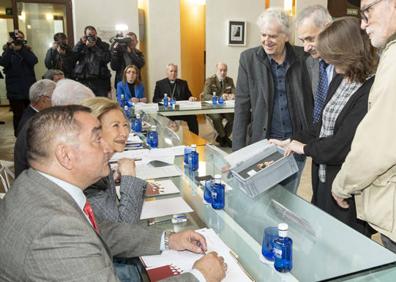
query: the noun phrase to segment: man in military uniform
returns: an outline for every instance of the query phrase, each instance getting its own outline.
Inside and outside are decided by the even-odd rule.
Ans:
[[[221,62],[216,65],[217,72],[214,75],[206,79],[204,90],[204,100],[212,100],[213,92],[218,97],[222,96],[224,100],[235,100],[235,88],[234,84],[233,79],[227,76],[227,65]],[[218,132],[218,136],[215,140],[223,147],[231,147],[232,143],[229,137],[232,131],[234,114],[230,113],[224,113],[222,114],[209,114],[208,116],[212,119],[215,130]],[[223,121],[224,117],[227,121],[224,127],[222,120]]]

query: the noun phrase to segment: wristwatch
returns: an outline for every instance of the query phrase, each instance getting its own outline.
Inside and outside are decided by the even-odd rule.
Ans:
[[[164,234],[164,242],[165,250],[169,250],[169,239],[171,235],[175,233],[176,232],[170,231],[165,231]]]

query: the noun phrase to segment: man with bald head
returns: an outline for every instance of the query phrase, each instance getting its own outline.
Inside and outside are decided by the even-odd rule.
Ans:
[[[187,81],[178,78],[178,65],[171,63],[166,66],[166,75],[167,77],[163,79],[156,82],[154,93],[153,102],[155,103],[162,102],[165,93],[169,99],[173,98],[177,101],[185,100],[194,101],[197,99],[192,96],[190,89],[189,89]],[[198,135],[199,134],[199,130],[197,118],[195,115],[180,115],[182,116],[170,117],[168,119],[175,120],[182,120],[187,122],[189,130],[194,133]]]
[[[83,192],[90,185],[109,174],[108,162],[112,154],[111,147],[104,141],[99,120],[90,114],[90,109],[82,106],[70,105],[49,108],[39,113],[32,118],[27,131],[28,149],[27,153],[30,168],[21,173],[0,205],[0,272],[4,281],[119,281],[115,274],[112,261],[112,255],[118,257],[136,257],[144,255],[158,254],[163,250],[170,249],[179,251],[187,250],[197,253],[204,253],[207,249],[205,238],[198,233],[189,230],[177,233],[144,228],[138,225],[101,221],[97,221],[90,205]],[[169,281],[220,281],[224,278],[227,267],[222,257],[218,257],[216,253],[211,252],[195,262],[192,271],[170,279]]]
[[[235,100],[235,88],[234,84],[233,79],[227,76],[228,67],[224,62],[219,62],[216,66],[216,72],[217,73],[206,79],[204,87],[204,91],[203,96],[204,100],[212,101],[213,94],[219,97],[222,96],[224,100]],[[229,137],[232,131],[234,114],[229,113],[222,114],[209,114],[208,116],[212,119],[214,127],[218,134],[216,141],[223,147],[231,147],[232,143]],[[223,119],[226,119],[227,122],[225,126],[223,124]]]

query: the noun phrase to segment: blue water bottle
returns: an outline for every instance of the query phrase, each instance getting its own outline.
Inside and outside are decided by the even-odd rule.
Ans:
[[[191,147],[191,151],[188,156],[188,165],[189,169],[193,171],[197,171],[198,170],[199,162],[199,155],[197,151],[196,150],[196,144],[192,144]]]
[[[288,225],[285,223],[280,223],[278,226],[279,237],[274,240],[273,244],[274,260],[275,258],[274,265],[275,269],[280,272],[290,272],[293,266],[292,259],[292,239],[288,237]]]
[[[211,180],[207,180],[206,182],[205,180],[204,193],[204,202],[207,204],[211,204],[212,202],[212,191],[213,181]]]
[[[187,146],[185,146],[184,151],[184,166],[187,167],[188,167],[189,162],[188,157],[189,159],[189,155],[191,151],[191,147]]]
[[[170,100],[170,106],[172,110],[174,110],[176,105],[176,99],[172,97]]]
[[[155,125],[152,125],[149,132],[148,131],[147,140],[148,145],[152,148],[157,148],[158,146],[158,135],[157,130]]]
[[[135,132],[140,133],[142,130],[142,122],[140,116],[140,115],[141,114],[137,113],[135,118],[132,124],[132,130]]]
[[[224,104],[224,100],[221,94],[218,98],[218,103],[219,105],[223,105]]]
[[[223,209],[225,205],[225,189],[224,184],[221,183],[221,175],[215,175],[214,178],[214,183],[212,187],[212,208],[217,209]]]
[[[164,94],[163,103],[164,107],[167,108],[169,104],[169,99],[167,95],[167,93]]]
[[[124,94],[122,94],[120,95],[120,99],[119,103],[121,108],[125,108],[124,107],[126,103],[125,102],[125,98]]]
[[[212,104],[215,105],[216,105],[218,100],[217,99],[216,92],[213,92],[212,100]]]
[[[124,111],[124,113],[128,120],[130,120],[131,116],[130,114],[130,110],[128,105],[124,105],[123,109]]]

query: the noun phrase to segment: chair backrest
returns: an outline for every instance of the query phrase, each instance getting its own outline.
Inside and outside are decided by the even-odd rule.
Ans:
[[[4,192],[8,192],[11,186],[11,180],[14,180],[15,176],[13,172],[11,171],[10,166],[12,163],[4,161],[0,161],[0,180],[2,184],[4,191]]]

